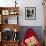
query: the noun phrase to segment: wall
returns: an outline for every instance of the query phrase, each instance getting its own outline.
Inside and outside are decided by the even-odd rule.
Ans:
[[[20,25],[25,26],[42,26],[43,24],[43,9],[42,11],[43,7],[42,4],[42,0],[37,0],[39,1],[35,0],[31,1],[33,0],[22,0],[18,2],[22,2],[20,4],[20,18],[19,19]],[[25,7],[36,7],[36,20],[25,20]],[[21,17],[21,21],[20,19]]]
[[[43,26],[44,22],[43,24],[43,11],[42,0],[37,0],[39,1],[35,0],[31,1],[33,0],[20,0],[22,1],[18,0],[17,1],[19,8],[19,16],[20,14],[19,18],[19,22],[20,26]],[[25,7],[36,7],[36,20],[25,20]],[[5,7],[9,6],[7,7],[11,6],[15,6],[15,5],[14,1],[16,0],[8,0],[10,1],[6,0],[0,0],[0,6],[4,7],[5,5]],[[10,19],[9,18],[9,20],[10,20]]]

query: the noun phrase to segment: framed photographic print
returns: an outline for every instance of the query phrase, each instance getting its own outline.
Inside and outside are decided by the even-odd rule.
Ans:
[[[2,15],[9,15],[9,10],[2,10]]]
[[[36,7],[25,7],[25,19],[28,20],[35,20],[36,18]]]

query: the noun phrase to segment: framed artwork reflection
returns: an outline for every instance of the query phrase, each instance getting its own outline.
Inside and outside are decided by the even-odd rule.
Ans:
[[[25,7],[25,19],[28,20],[36,20],[36,7]]]

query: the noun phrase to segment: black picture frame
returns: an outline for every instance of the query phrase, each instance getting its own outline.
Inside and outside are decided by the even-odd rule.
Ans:
[[[25,19],[28,20],[36,20],[36,7],[25,7]]]

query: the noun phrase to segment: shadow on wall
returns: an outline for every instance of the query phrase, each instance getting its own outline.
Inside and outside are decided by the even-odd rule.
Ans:
[[[35,31],[33,32],[36,32],[38,38],[41,43],[43,43],[43,33],[42,26],[21,26],[20,29],[19,35],[20,43],[22,39],[26,30],[29,28],[31,28]]]

